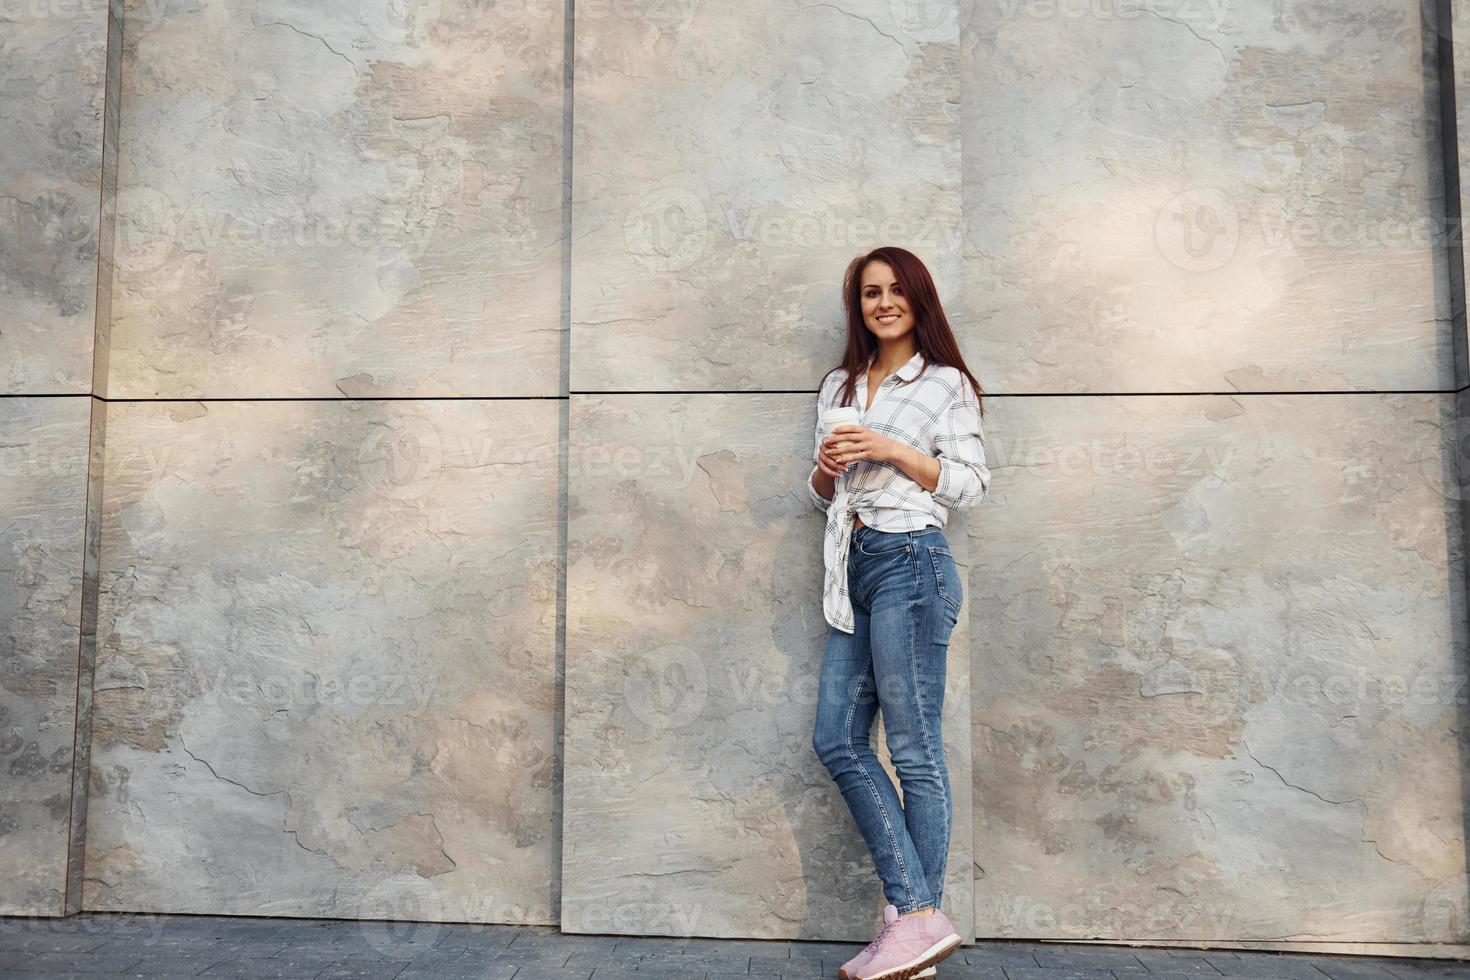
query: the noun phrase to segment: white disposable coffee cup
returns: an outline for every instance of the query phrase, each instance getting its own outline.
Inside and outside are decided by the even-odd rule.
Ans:
[[[854,423],[860,422],[861,412],[854,406],[843,406],[828,409],[823,412],[821,418],[824,434],[831,434],[833,429],[839,424]]]
[[[854,406],[844,406],[827,409],[821,413],[821,424],[824,438],[833,434],[833,429],[838,425],[850,423],[856,424],[860,422],[861,412]]]

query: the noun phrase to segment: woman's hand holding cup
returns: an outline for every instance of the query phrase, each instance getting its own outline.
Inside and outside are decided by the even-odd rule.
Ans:
[[[818,466],[822,472],[835,478],[843,473],[848,465],[859,460],[885,460],[894,441],[856,423],[860,415],[855,407],[847,406],[828,410],[822,414],[822,428],[827,434],[822,440],[818,456]]]

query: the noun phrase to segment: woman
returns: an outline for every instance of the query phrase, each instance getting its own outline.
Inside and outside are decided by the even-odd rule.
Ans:
[[[852,261],[843,283],[849,335],[844,363],[824,377],[819,394],[814,463],[808,489],[815,505],[826,512],[824,613],[830,628],[822,660],[813,747],[840,790],[871,853],[886,896],[885,925],[876,939],[838,972],[846,980],[934,976],[934,966],[963,943],[940,907],[953,810],[941,730],[948,641],[964,599],[961,578],[942,531],[950,510],[974,507],[988,494],[990,475],[985,463],[979,384],[964,364],[928,271],[915,254],[898,247],[880,247]],[[902,802],[869,743],[869,732],[881,706],[890,754],[904,792]],[[824,436],[821,413],[855,401],[862,424],[839,424]]]

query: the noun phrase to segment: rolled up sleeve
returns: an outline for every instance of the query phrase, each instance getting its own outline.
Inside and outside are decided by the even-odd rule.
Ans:
[[[807,483],[807,488],[813,503],[819,510],[828,511],[831,502],[819,494],[813,484],[813,479],[817,471],[815,467],[809,477]]]
[[[828,511],[831,502],[818,493],[813,483],[817,470],[816,464],[823,436],[821,426],[822,400],[822,394],[820,391],[817,398],[816,419],[812,456],[813,468],[806,482],[807,489],[813,503],[819,510]]]
[[[959,393],[943,415],[935,439],[935,448],[941,471],[932,497],[953,511],[972,508],[984,500],[988,493],[991,475],[987,466],[979,402],[971,385],[962,376]]]

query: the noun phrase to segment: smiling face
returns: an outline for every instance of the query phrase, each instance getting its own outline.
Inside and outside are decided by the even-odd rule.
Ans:
[[[914,329],[915,321],[907,299],[895,278],[891,266],[880,260],[874,260],[867,265],[863,272],[860,293],[861,306],[865,323],[869,331],[881,341],[891,341],[902,337]]]

